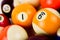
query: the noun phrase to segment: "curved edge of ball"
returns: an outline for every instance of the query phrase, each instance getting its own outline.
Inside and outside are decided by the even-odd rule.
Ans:
[[[53,13],[55,15],[60,18],[60,15],[58,11],[52,8],[44,8],[46,9]]]
[[[41,34],[45,34],[47,35],[49,34],[42,29],[37,26],[37,25],[32,22],[33,28],[37,35]]]
[[[24,40],[28,38],[27,32],[20,26],[18,25],[11,25],[7,32],[7,36],[8,40]]]

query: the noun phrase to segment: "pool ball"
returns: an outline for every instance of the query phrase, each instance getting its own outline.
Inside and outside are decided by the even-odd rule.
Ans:
[[[59,11],[58,13],[55,9],[49,8],[45,8],[40,10],[35,14],[35,16],[33,18],[32,24],[33,28],[37,35],[40,34],[52,35],[56,35],[55,34],[57,31],[59,27],[60,23],[60,18]]]
[[[3,14],[0,14],[0,26],[6,27],[4,26],[10,25],[10,21],[8,17]]]
[[[6,36],[6,33],[8,32],[6,32],[9,27],[3,27],[5,28],[1,31],[0,36],[0,40],[8,40]]]
[[[13,0],[3,0],[1,5],[1,9],[2,11],[6,16],[10,18],[11,17],[11,13],[14,7],[13,4]]]
[[[39,5],[39,1],[41,0],[14,0],[14,7],[15,7],[20,4],[24,4],[25,3],[33,5],[35,7],[37,7]]]
[[[19,5],[13,9],[11,17],[12,18],[12,22],[15,24],[16,24],[20,25],[25,28],[31,26],[32,25],[32,21],[33,17],[36,12],[36,10],[32,5],[28,4],[23,4]],[[26,6],[26,7],[25,8],[25,6]]]
[[[8,25],[10,26],[6,26],[4,30],[1,32],[0,36],[0,40],[7,40],[5,39],[12,40],[26,40],[28,38],[28,34],[27,33],[25,30],[25,29],[18,25]]]
[[[40,0],[41,8],[50,8],[59,9],[60,5],[60,0]]]

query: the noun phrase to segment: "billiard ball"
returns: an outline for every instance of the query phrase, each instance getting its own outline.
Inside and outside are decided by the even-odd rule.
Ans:
[[[28,4],[23,4],[19,5],[13,9],[11,17],[12,18],[12,22],[15,24],[16,24],[20,25],[25,28],[31,26],[32,25],[32,21],[33,17],[36,12],[36,10],[32,5]],[[25,8],[25,6],[26,6],[26,7]]]
[[[26,40],[28,37],[28,35],[24,28],[20,27],[22,26],[16,25],[9,25],[8,27],[7,25],[1,33],[0,36],[0,40],[4,40],[2,39],[6,40],[4,39],[13,40]]]
[[[24,4],[25,3],[33,5],[35,7],[37,7],[39,5],[39,1],[41,0],[14,0],[14,7],[15,7],[20,4]]]
[[[6,27],[4,26],[10,25],[10,21],[8,17],[3,14],[0,14],[0,26]]]
[[[59,9],[60,5],[60,0],[40,0],[41,8],[50,8]]]
[[[10,18],[11,17],[11,13],[14,7],[13,4],[13,0],[3,0],[1,5],[1,9],[2,11],[6,16]]]
[[[6,36],[6,33],[8,32],[6,32],[9,27],[3,27],[5,28],[1,31],[0,36],[0,40],[8,40]]]
[[[59,27],[60,23],[60,18],[59,11],[58,13],[55,9],[49,8],[45,8],[40,10],[35,14],[35,16],[33,18],[32,24],[33,28],[37,35],[40,34],[41,34],[54,35],[55,35],[55,34],[57,31]]]

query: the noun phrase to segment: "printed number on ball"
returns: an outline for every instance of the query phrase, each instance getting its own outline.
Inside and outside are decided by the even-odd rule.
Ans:
[[[37,17],[37,20],[41,21],[45,19],[47,15],[45,12],[40,12],[38,13],[36,19]]]
[[[21,12],[22,13],[19,13],[17,18],[19,18],[17,19],[23,22],[26,21],[28,16],[27,15],[25,12]]]
[[[9,13],[11,9],[10,5],[6,4],[3,6],[3,10],[5,13]]]

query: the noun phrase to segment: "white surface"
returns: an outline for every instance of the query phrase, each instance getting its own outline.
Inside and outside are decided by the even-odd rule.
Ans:
[[[7,36],[8,40],[26,40],[28,37],[27,32],[20,26],[16,25],[12,25],[12,27],[11,25],[7,32]]]
[[[1,4],[3,0],[0,0],[0,14],[2,14],[1,8]]]
[[[60,38],[60,27],[57,32],[57,36],[59,36]]]
[[[11,9],[10,5],[6,4],[4,5],[3,6],[3,10],[5,13],[9,13]]]
[[[20,4],[27,3],[31,4],[35,6],[38,6],[39,4],[39,0],[14,0],[14,4],[13,2],[14,6],[14,7]]]
[[[35,34],[49,34],[47,33],[43,30],[44,29],[37,27],[39,26],[34,23],[32,23],[34,31],[37,33]]]
[[[25,12],[20,12],[17,17],[19,21],[24,22],[27,20],[28,16]],[[23,20],[22,17],[22,13],[23,15]]]

